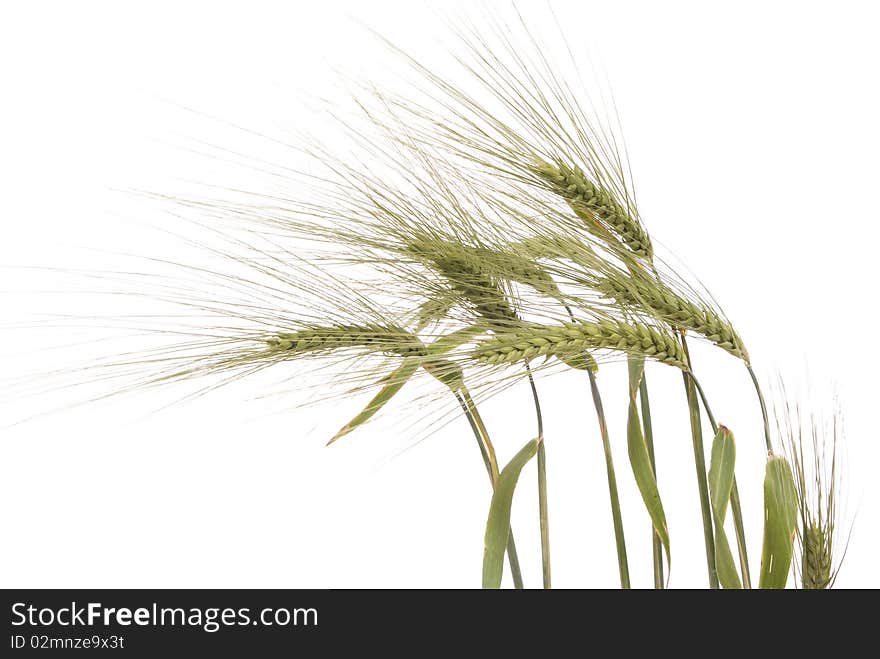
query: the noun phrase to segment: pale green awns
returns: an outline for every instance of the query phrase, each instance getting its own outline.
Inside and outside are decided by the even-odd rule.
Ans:
[[[517,317],[503,291],[501,281],[491,275],[463,250],[443,250],[431,249],[419,245],[412,247],[413,252],[426,262],[442,276],[448,284],[459,296],[461,302],[471,305],[478,316],[492,325],[508,326],[517,322]]]
[[[466,393],[463,370],[460,365],[446,359],[446,354],[471,338],[472,334],[464,330],[450,333],[426,345],[417,335],[395,326],[369,325],[340,325],[321,328],[311,328],[292,333],[279,333],[267,339],[267,354],[278,360],[297,359],[309,354],[330,354],[336,351],[357,350],[367,353],[378,353],[399,357],[399,363],[393,370],[373,384],[379,391],[364,409],[338,431],[330,441],[331,444],[348,435],[369,421],[390,402],[419,370],[423,370],[457,395]]]
[[[426,344],[417,335],[398,327],[371,325],[356,325],[308,329],[292,333],[279,333],[268,338],[266,342],[270,354],[283,360],[294,359],[310,354],[327,354],[344,350],[355,350],[367,353],[376,353],[403,358],[412,362],[455,392],[463,386],[464,376],[461,366],[443,358],[444,355],[471,338],[472,334],[465,331],[454,332],[439,338],[432,344]]]
[[[619,240],[635,255],[649,260],[653,259],[653,246],[647,232],[636,217],[623,206],[615,197],[613,193],[591,181],[578,166],[571,167],[561,161],[554,164],[542,162],[534,168],[535,174],[548,184],[551,191],[565,199],[577,216],[586,222],[588,230],[595,232],[598,224],[600,237],[606,239],[610,238]]]
[[[641,276],[624,276],[622,277],[601,277],[596,280],[595,286],[598,292],[626,308],[641,310],[658,319],[676,328],[696,333],[746,363],[750,362],[749,354],[742,340],[732,325],[715,310],[699,302],[694,302],[680,295],[661,283]]]
[[[609,350],[652,359],[684,370],[688,369],[686,357],[676,338],[667,332],[644,325],[637,325],[611,320],[603,320],[598,322],[569,323],[556,326],[529,324],[514,332],[502,334],[479,343],[472,353],[473,358],[482,364],[493,365],[512,364],[541,357],[555,357],[565,361],[574,359],[588,350]]]
[[[610,303],[611,311],[618,314],[622,311],[628,315],[647,316],[679,330],[695,333],[748,364],[750,357],[743,341],[731,323],[714,307],[685,285],[682,293],[678,292],[666,281],[678,279],[673,273],[659,274],[659,271],[649,272],[641,264],[631,260],[622,267],[597,253],[595,249],[574,236],[554,234],[523,240],[513,247],[523,254],[542,261],[545,271],[558,275],[580,286],[591,290]],[[577,296],[572,295],[570,301],[574,306],[578,304]]]
[[[414,315],[415,322],[419,331],[444,320],[452,314],[454,308],[460,304],[461,300],[457,292],[451,288],[442,287],[436,292],[434,296],[429,298],[420,304]]]
[[[775,409],[778,430],[785,452],[792,466],[797,496],[798,520],[795,553],[795,571],[803,589],[828,589],[833,587],[846,548],[840,544],[840,523],[839,496],[841,481],[840,449],[843,435],[843,425],[840,410],[836,408],[829,423],[817,416],[803,417],[799,406],[786,403]]]
[[[801,556],[801,585],[803,589],[828,589],[832,587],[836,574],[834,569],[833,556],[832,529],[822,526],[818,523],[814,523],[800,529]]]
[[[429,318],[432,313],[449,310],[454,303],[449,298],[459,294],[463,302],[471,305],[479,316],[478,323],[484,323],[484,329],[493,331],[496,336],[518,331],[531,325],[523,322],[511,305],[508,291],[511,283],[527,285],[539,292],[561,309],[565,308],[562,293],[550,274],[541,267],[536,259],[510,246],[495,249],[469,247],[462,245],[446,245],[442,251],[437,251],[436,243],[420,246],[418,251],[435,266],[450,287],[450,295],[443,294],[436,301],[429,301],[419,310],[420,321],[443,321],[442,317]],[[554,356],[569,367],[578,370],[599,371],[595,359],[584,349],[578,351],[560,351]]]
[[[433,313],[440,319],[440,312],[447,312],[457,304],[463,303],[471,306],[480,318],[495,327],[508,328],[518,323],[518,316],[512,305],[509,291],[511,282],[529,286],[543,295],[557,299],[562,295],[552,277],[533,260],[511,250],[444,241],[436,238],[423,238],[409,242],[406,248],[406,253],[433,270],[444,279],[452,295],[446,294],[440,296],[426,310]],[[459,297],[458,301],[454,300],[454,295]]]
[[[323,328],[313,328],[291,333],[279,333],[268,338],[266,343],[270,351],[292,358],[311,353],[330,352],[343,349],[356,349],[405,357],[426,355],[427,351],[423,343],[415,336],[400,328],[371,325],[342,325]]]

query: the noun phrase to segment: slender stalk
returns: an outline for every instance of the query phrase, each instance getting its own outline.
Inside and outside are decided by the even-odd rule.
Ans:
[[[773,453],[773,449],[769,425],[768,411],[761,387],[755,373],[750,364],[747,364],[747,369],[754,385],[758,396],[761,408],[763,420],[766,446],[768,453]]]
[[[542,572],[544,589],[552,589],[549,538],[549,524],[546,467],[546,456],[544,442],[540,441],[537,455],[539,499],[540,529],[542,556]]]
[[[476,437],[490,480],[493,490],[496,486],[499,474],[493,446],[489,438],[475,404],[466,388],[462,388],[460,393],[455,393],[456,397]],[[507,544],[508,559],[515,588],[523,589],[524,585],[513,533],[511,529]]]
[[[544,443],[543,420],[540,403],[534,378],[527,363],[526,367],[535,405],[538,428],[539,445],[537,455],[539,507],[542,560],[543,585],[545,589],[551,589],[551,572],[549,538],[549,524],[546,467],[546,455]]]
[[[469,420],[473,425],[473,429],[485,459],[487,468],[493,488],[497,485],[497,482],[500,472],[494,447],[489,437],[487,429],[467,388],[463,386],[460,390],[460,394],[465,411]]]
[[[628,590],[630,586],[627,554],[615,472],[603,406],[595,375],[591,369],[589,374],[592,396],[596,409],[605,456],[608,482],[618,559],[621,587]]]
[[[652,422],[646,373],[644,374],[640,386],[640,402],[644,435],[653,472],[656,480],[656,469],[653,436]],[[663,549],[662,543],[652,524],[652,546],[655,589],[664,589]]]
[[[730,503],[733,518],[743,585],[743,589],[751,589],[750,573],[741,503],[736,479],[734,475],[731,492]],[[704,390],[692,372],[690,376],[698,392],[714,434],[718,434],[718,426],[710,407]]]
[[[615,472],[603,404],[594,372],[589,371],[591,393],[596,411],[606,462],[606,466],[615,535],[621,587],[627,589],[631,588],[628,566],[628,560]],[[564,305],[572,322],[576,322],[576,318],[570,306]]]
[[[692,377],[687,373],[683,373],[685,387],[690,414],[690,418],[694,455],[702,514],[707,563],[710,587],[718,590],[719,585],[715,560],[715,550],[713,524],[709,496],[705,457],[702,434],[701,414],[695,386]],[[685,335],[682,331],[680,336],[683,349],[690,359]]]

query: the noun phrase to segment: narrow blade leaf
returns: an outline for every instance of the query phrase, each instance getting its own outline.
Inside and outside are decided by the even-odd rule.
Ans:
[[[720,426],[713,443],[711,454],[709,477],[710,498],[716,516],[723,521],[725,519],[734,477],[735,469],[736,449],[734,436],[726,427]]]
[[[328,444],[332,444],[350,433],[373,417],[381,408],[393,398],[419,368],[420,364],[418,360],[406,359],[402,366],[384,378],[380,382],[385,383],[383,387],[361,413],[360,413],[340,430]]]
[[[637,402],[640,384],[644,373],[644,358],[629,357],[629,409],[627,427],[628,453],[633,473],[644,503],[651,519],[655,530],[663,545],[666,554],[667,564],[671,566],[670,540],[665,515],[656,480],[649,451],[644,438]]]
[[[501,472],[492,500],[486,527],[482,584],[484,589],[500,589],[503,570],[503,561],[510,531],[510,517],[514,492],[522,469],[537,453],[540,441],[536,439],[528,443]]]
[[[558,359],[574,370],[591,371],[595,374],[598,373],[598,365],[594,358],[587,352],[583,351],[575,354],[558,356]]]
[[[436,358],[427,360],[422,364],[424,370],[455,393],[459,392],[464,385],[464,376],[462,368],[457,364],[448,360]]]
[[[797,523],[798,505],[795,483],[789,463],[782,457],[771,455],[767,464],[764,486],[764,509],[765,513],[763,546],[759,587],[763,589],[784,589],[787,583],[791,564],[794,537]]]
[[[716,568],[720,585],[726,589],[742,589],[742,584],[730,546],[723,528],[720,524],[716,524],[715,537],[715,546]]]
[[[710,466],[708,481],[715,528],[715,547],[716,567],[720,584],[726,589],[741,589],[742,585],[724,528],[727,509],[730,498],[735,472],[736,449],[734,435],[722,425],[718,430],[712,446]]]

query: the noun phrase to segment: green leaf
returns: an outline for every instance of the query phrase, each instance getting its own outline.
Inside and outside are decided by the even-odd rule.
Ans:
[[[726,589],[742,589],[742,584],[730,546],[723,528],[720,524],[716,523],[715,538],[715,546],[716,568],[720,585]]]
[[[724,528],[725,519],[734,479],[735,469],[736,449],[734,435],[722,425],[718,430],[712,447],[708,482],[715,529],[715,548],[716,568],[720,584],[726,589],[741,589],[742,585]]]
[[[403,365],[384,378],[380,382],[385,384],[378,394],[372,399],[365,409],[341,429],[328,444],[332,444],[347,435],[374,416],[383,406],[393,398],[420,367],[420,362],[415,359],[405,359]]]
[[[453,393],[457,393],[464,386],[464,376],[462,368],[457,364],[448,360],[438,359],[429,359],[422,364],[422,368],[437,380],[449,388]]]
[[[759,587],[763,589],[784,589],[787,583],[791,564],[793,544],[797,522],[798,504],[796,487],[790,466],[785,458],[771,455],[767,464],[764,486],[764,509],[765,513],[763,546]]]
[[[510,531],[510,517],[514,492],[522,469],[536,454],[541,441],[536,439],[528,443],[501,472],[493,495],[486,527],[482,583],[484,589],[496,589],[500,588],[503,571],[503,561]]]
[[[647,444],[644,438],[637,402],[641,382],[644,372],[645,359],[641,357],[630,356],[628,360],[629,368],[629,409],[627,427],[628,452],[632,470],[641,495],[655,530],[665,549],[667,564],[671,566],[670,540],[664,511],[657,484]]]
[[[726,427],[720,426],[713,443],[711,454],[709,477],[710,496],[713,509],[718,517],[723,520],[726,516],[735,470],[736,449],[734,436]]]
[[[598,374],[598,364],[588,351],[583,351],[569,355],[558,355],[558,359],[574,370],[591,371]]]
[[[464,375],[461,367],[448,360],[440,359],[439,357],[470,341],[477,335],[485,330],[484,326],[478,324],[461,329],[440,337],[427,347],[427,354],[433,358],[425,361],[422,365],[427,372],[449,388],[452,392],[457,393],[464,385]]]

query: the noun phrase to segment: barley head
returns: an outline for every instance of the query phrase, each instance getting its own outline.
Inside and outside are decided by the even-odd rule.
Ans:
[[[478,248],[473,250],[475,257],[482,266],[483,272],[496,278],[529,286],[540,293],[552,298],[561,298],[561,293],[552,276],[533,259],[529,257],[510,250],[496,250],[485,248]]]
[[[636,255],[650,260],[653,256],[653,248],[650,238],[641,223],[635,218],[618,202],[610,191],[593,183],[578,166],[571,167],[563,163],[551,164],[545,162],[535,167],[535,173],[547,184],[553,192],[566,200],[577,216],[585,221],[591,226],[597,222],[615,234],[626,247]]]
[[[739,359],[749,363],[750,357],[742,340],[729,322],[708,306],[691,301],[676,293],[668,287],[657,282],[632,278],[621,280],[610,277],[597,279],[596,288],[600,293],[626,307],[635,307],[644,306],[649,314],[679,329],[695,332]]]
[[[437,271],[458,294],[471,305],[479,316],[492,325],[508,327],[517,322],[517,317],[510,305],[498,279],[485,271],[475,253],[457,244],[421,241],[412,243],[407,247],[411,253]]]
[[[582,322],[551,326],[529,324],[516,331],[498,335],[479,344],[471,355],[478,362],[489,365],[512,364],[544,356],[555,357],[567,362],[590,350],[611,350],[649,358],[684,370],[688,370],[686,357],[674,336],[652,327],[609,320],[603,320],[598,322]]]
[[[345,349],[362,349],[366,351],[406,357],[426,355],[426,348],[418,338],[402,329],[375,325],[363,326],[338,326],[308,329],[293,333],[279,333],[266,340],[269,351],[279,353],[287,353],[291,358],[311,353],[319,353]]]
[[[805,526],[802,530],[801,544],[802,556],[801,572],[802,588],[807,589],[829,589],[833,581],[833,564],[832,539],[827,526],[814,523]]]
[[[797,564],[798,575],[802,589],[829,589],[834,585],[844,551],[838,544],[840,516],[838,497],[841,485],[841,474],[839,460],[839,442],[842,437],[842,421],[840,409],[834,408],[832,421],[827,423],[815,415],[806,416],[799,405],[793,405],[786,400],[774,409],[783,446],[793,466],[799,514],[796,550],[800,552],[800,559]],[[781,384],[783,394],[786,387]]]

